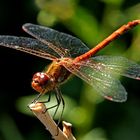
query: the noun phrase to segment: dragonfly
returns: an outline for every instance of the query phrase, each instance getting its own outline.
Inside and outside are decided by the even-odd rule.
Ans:
[[[75,37],[55,30],[50,28],[38,25],[27,23],[23,25],[23,30],[32,36],[34,38],[25,37],[21,37],[5,35],[0,35],[0,46],[4,46],[10,48],[25,52],[42,58],[51,60],[52,62],[45,71],[35,73],[32,79],[31,86],[40,94],[35,98],[33,102],[37,102],[40,96],[51,92],[48,91],[55,91],[57,101],[57,105],[53,106],[54,107],[59,106],[60,102],[62,102],[64,107],[64,100],[60,89],[60,85],[64,83],[72,74],[77,76],[93,87],[95,90],[105,98],[112,101],[119,102],[123,102],[127,100],[127,93],[125,89],[119,80],[119,76],[123,76],[135,79],[140,81],[140,65],[124,57],[120,56],[110,56],[104,55],[98,56],[94,56],[95,54],[121,35],[132,28],[140,24],[140,20],[134,20],[122,26],[94,47],[94,48],[90,49],[79,39]],[[48,101],[50,101],[50,93],[49,96]]]

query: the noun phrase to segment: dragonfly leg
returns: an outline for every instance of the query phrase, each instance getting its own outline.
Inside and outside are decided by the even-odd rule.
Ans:
[[[39,101],[39,103],[46,103],[50,102],[51,98],[51,94],[49,94],[48,97],[48,99],[44,101]]]
[[[57,136],[59,132],[58,128],[58,124],[59,126],[61,119],[62,121],[62,117],[64,110],[65,104],[61,91],[57,86],[55,89],[56,91],[56,95],[55,93],[56,97],[56,98],[58,102],[58,104],[54,114],[53,117],[54,118],[56,114],[60,104],[62,101],[62,107],[63,105],[62,111],[57,124],[57,134],[54,136]]]
[[[62,111],[60,116],[58,120],[57,127],[57,132],[56,136],[57,136],[59,131],[58,130],[58,126],[62,118],[63,112],[64,112],[65,104],[61,91],[57,86],[55,89],[55,95],[57,103],[57,104],[50,107],[45,110],[44,113],[48,110],[56,107],[53,117],[53,120],[55,116],[62,101]],[[51,95],[50,93],[47,101],[38,101],[39,99],[43,94],[41,93],[31,102],[34,103],[38,102],[43,103],[48,103],[51,99]]]
[[[36,96],[36,97],[31,103],[31,104],[35,104],[38,103],[39,98],[44,94],[40,93]],[[30,104],[26,106],[30,108],[29,105],[30,107]]]
[[[56,90],[56,98],[58,98],[58,105],[54,114],[54,117],[58,109],[61,102],[62,102],[62,110],[58,123],[59,124],[62,118],[63,112],[65,107],[65,103],[60,89],[58,88],[54,89]]]
[[[61,114],[58,120],[57,127],[57,134],[54,136],[57,136],[59,131],[58,130],[58,126],[62,118],[62,117],[64,110],[65,104],[61,91],[57,86],[55,89],[55,95],[57,102],[57,104],[50,107],[46,109],[44,113],[48,110],[56,107],[53,117],[53,120],[55,116],[62,101],[62,107],[63,105]],[[50,95],[47,101],[48,103],[50,100]],[[42,102],[40,103],[47,103],[44,101]]]
[[[34,103],[38,102],[39,99],[42,95],[42,93],[41,93],[37,95],[36,98],[30,103]]]
[[[56,107],[56,109],[53,116],[53,119],[55,116],[57,112],[59,107],[59,106],[62,100],[62,106],[63,106],[61,116],[60,118],[62,118],[62,115],[64,110],[64,106],[65,106],[64,100],[62,96],[62,94],[60,90],[58,87],[55,88],[55,97],[56,97],[57,104],[47,108],[46,111],[44,113],[48,110]],[[51,100],[51,94],[50,93],[47,101],[39,101],[40,103],[46,103],[49,102]],[[37,99],[34,99],[37,100],[41,96],[37,97]],[[60,119],[60,120],[62,120]]]

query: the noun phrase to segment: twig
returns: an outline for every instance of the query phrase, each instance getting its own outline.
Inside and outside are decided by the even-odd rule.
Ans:
[[[43,124],[46,128],[51,134],[53,138],[53,139],[58,140],[76,140],[72,134],[71,131],[71,126],[73,126],[69,123],[63,122],[63,133],[60,129],[49,114],[47,110],[46,112],[46,106],[44,104],[40,103],[36,103],[36,104],[33,103],[29,105],[29,107],[34,114]]]
[[[71,128],[72,128],[72,124],[68,123],[64,121],[63,122],[63,133],[67,136],[69,140],[76,140],[72,133]]]

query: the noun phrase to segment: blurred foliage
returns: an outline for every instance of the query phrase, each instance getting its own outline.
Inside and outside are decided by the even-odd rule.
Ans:
[[[122,104],[115,103],[105,100],[95,92],[93,88],[83,82],[78,78],[74,77],[68,81],[65,85],[62,86],[62,91],[66,103],[66,107],[64,112],[63,119],[73,124],[74,130],[74,134],[78,140],[119,140],[123,139],[128,140],[140,140],[140,135],[139,131],[140,129],[140,109],[139,81],[131,80],[123,77],[122,82],[129,94],[127,102]],[[140,5],[139,0],[93,0],[51,0],[33,0],[31,1],[22,1],[22,8],[28,9],[22,13],[18,11],[15,13],[20,13],[21,18],[24,18],[23,23],[28,22],[36,22],[30,20],[31,15],[37,16],[37,22],[42,25],[49,26],[58,30],[72,34],[78,37],[90,47],[92,48],[120,26],[134,19],[140,19]],[[15,50],[16,55],[14,61],[19,61],[18,66],[19,70],[23,69],[22,76],[23,80],[19,83],[21,76],[17,68],[14,69],[14,64],[12,60],[12,65],[7,66],[7,73],[2,76],[4,76],[1,85],[7,84],[6,76],[11,78],[13,82],[10,82],[9,89],[5,87],[1,98],[1,105],[7,98],[7,106],[4,111],[1,111],[0,120],[0,140],[9,140],[14,137],[15,140],[27,139],[35,139],[33,140],[42,139],[51,139],[50,133],[46,134],[46,132],[38,120],[31,117],[31,113],[28,109],[27,106],[34,97],[21,94],[25,92],[32,93],[32,89],[25,89],[31,85],[26,83],[31,81],[29,80],[32,74],[46,65],[46,61],[39,60],[32,65],[34,57],[29,60],[21,61],[20,57],[22,53],[18,54]],[[110,45],[97,54],[118,55],[124,56],[135,61],[140,62],[140,27],[138,26],[110,44]],[[10,12],[9,9],[17,9],[16,4],[12,8],[9,0],[9,4],[6,4],[7,10],[5,13],[6,16],[0,15],[2,20],[6,19],[9,34],[11,34],[10,29],[12,26],[12,31],[14,30],[12,25],[13,21],[7,19]],[[12,90],[16,90],[17,94],[10,98],[8,91],[13,94]],[[17,76],[10,77],[14,75],[11,69],[15,71]],[[61,106],[56,118],[57,120],[60,112],[61,113]],[[18,91],[14,88],[15,84],[19,87]],[[4,3],[1,2],[0,9],[2,9]],[[10,62],[5,60],[0,63],[5,63]],[[49,105],[54,104],[53,99]],[[22,23],[22,22],[18,20],[14,22]],[[27,80],[23,79],[28,76],[29,76]],[[4,57],[9,54],[4,53]],[[27,56],[21,56],[23,57],[30,58]],[[39,69],[35,67],[39,65]],[[9,66],[11,71],[9,74]],[[28,74],[29,70],[31,74]],[[7,113],[6,109],[9,110]]]

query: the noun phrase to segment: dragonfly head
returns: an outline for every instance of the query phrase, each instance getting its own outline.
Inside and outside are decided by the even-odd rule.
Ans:
[[[41,72],[36,72],[38,73],[35,73],[32,79],[32,83],[31,84],[33,88],[34,89],[39,92],[42,93],[43,93],[47,90],[45,88],[49,81],[50,81],[50,77],[45,73]]]

